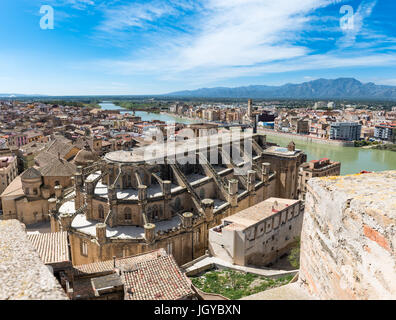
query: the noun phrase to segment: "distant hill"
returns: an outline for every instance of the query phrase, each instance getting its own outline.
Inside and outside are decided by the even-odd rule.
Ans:
[[[363,99],[386,100],[396,100],[396,86],[377,85],[373,83],[363,83],[353,78],[339,78],[334,80],[324,79],[320,79],[299,84],[287,84],[280,86],[252,85],[250,86],[230,88],[226,87],[204,88],[193,90],[181,91],[167,94],[164,96],[185,97],[208,98],[254,98],[271,99],[275,98],[292,99]]]
[[[33,95],[23,94],[7,93],[0,93],[0,98],[16,98],[33,97],[40,97],[44,95]]]

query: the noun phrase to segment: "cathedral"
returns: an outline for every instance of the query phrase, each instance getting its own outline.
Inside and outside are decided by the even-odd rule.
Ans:
[[[248,132],[243,132],[236,136],[229,133],[219,133],[215,135],[196,137],[192,139],[157,143],[127,151],[118,151],[107,153],[104,158],[86,167],[78,166],[74,179],[74,191],[65,195],[60,191],[54,198],[49,199],[49,208],[52,232],[63,230],[69,233],[73,265],[77,265],[125,257],[163,248],[181,265],[204,255],[208,247],[208,229],[220,224],[222,219],[271,197],[290,198],[297,198],[298,168],[306,159],[306,155],[291,143],[286,149],[266,141],[266,135]]]

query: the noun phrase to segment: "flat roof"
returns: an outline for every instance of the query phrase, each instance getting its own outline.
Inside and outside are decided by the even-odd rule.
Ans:
[[[170,141],[166,143],[153,143],[147,146],[137,148],[132,151],[117,151],[111,152],[105,155],[104,159],[109,162],[122,163],[140,163],[162,159],[166,157],[170,157],[190,152],[194,152],[197,150],[219,145],[222,143],[229,143],[243,139],[249,139],[255,135],[251,133],[239,132],[238,133],[226,133],[213,135],[209,136],[192,138],[187,140],[175,141]]]
[[[264,220],[289,206],[293,205],[300,200],[277,198],[272,197],[255,205],[223,219],[224,223],[225,222],[233,223],[231,225],[227,225],[224,229],[241,230],[245,229],[259,222]]]

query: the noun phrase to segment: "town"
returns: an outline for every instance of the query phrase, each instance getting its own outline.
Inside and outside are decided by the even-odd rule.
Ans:
[[[306,232],[303,221],[309,219],[308,211],[316,210],[313,206],[312,178],[345,179],[340,175],[343,164],[336,159],[323,158],[308,160],[304,150],[296,148],[297,137],[310,137],[343,145],[351,141],[376,141],[382,144],[393,144],[396,108],[385,111],[355,109],[351,105],[339,113],[329,102],[325,111],[323,103],[315,103],[314,107],[289,109],[283,106],[256,106],[252,99],[237,106],[219,106],[217,102],[193,107],[179,101],[171,102],[167,111],[151,115],[154,119],[148,120],[150,113],[123,109],[107,102],[94,106],[75,106],[9,99],[1,102],[1,154],[0,183],[1,211],[0,230],[11,228],[15,234],[14,244],[25,243],[27,252],[38,252],[32,261],[37,269],[42,265],[49,267],[54,279],[50,299],[97,300],[226,299],[266,297],[266,292],[284,287],[301,299],[332,297],[330,292],[312,292],[298,268],[312,247],[306,247],[300,257],[300,241]],[[251,275],[260,285],[254,286],[241,296],[235,296],[232,289],[224,292],[208,291],[205,277],[214,272],[230,278]],[[377,175],[363,169],[353,172],[354,180],[376,179]],[[284,135],[289,141],[285,147],[269,141],[271,133]],[[377,288],[372,294],[393,296],[393,289]],[[7,290],[0,298],[11,298]],[[187,140],[185,132],[189,130],[192,136]],[[154,151],[163,157],[159,163]],[[174,121],[158,120],[163,116]],[[214,154],[218,157],[214,162],[210,156]],[[24,298],[35,298],[26,293]]]

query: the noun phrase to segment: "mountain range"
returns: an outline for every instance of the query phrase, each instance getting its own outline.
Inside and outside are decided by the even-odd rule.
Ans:
[[[231,88],[227,87],[204,88],[193,90],[180,91],[166,94],[166,96],[204,98],[235,98],[290,99],[362,99],[385,100],[396,100],[396,86],[377,85],[373,83],[363,83],[353,78],[340,78],[336,79],[319,79],[299,84],[287,84],[279,86],[255,85]]]
[[[24,94],[8,93],[0,93],[0,98],[16,98],[33,97],[40,97],[44,95],[32,95]]]

